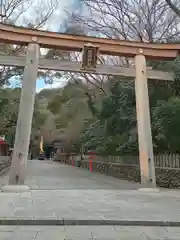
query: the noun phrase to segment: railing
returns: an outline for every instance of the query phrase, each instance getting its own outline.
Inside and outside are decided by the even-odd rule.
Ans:
[[[162,155],[156,155],[154,158],[155,166],[158,167],[163,167],[176,168],[180,168],[180,155],[174,154],[166,154]]]
[[[93,169],[93,171],[97,172],[111,176],[123,179],[137,182],[141,182],[141,176],[139,162],[139,156],[97,156],[90,161],[91,159],[89,155],[84,156],[82,161],[81,156],[73,155],[68,158],[65,162],[67,164],[86,169],[90,171]],[[175,154],[164,154],[160,155],[156,155],[154,158],[156,179],[157,186],[168,188],[180,188],[180,156]],[[62,157],[57,160],[64,162]]]
[[[180,168],[180,155],[176,154],[162,154],[158,155],[155,155],[154,158],[154,163],[155,167],[159,167],[176,168]],[[92,160],[102,162],[111,162],[124,164],[128,164],[139,165],[139,157],[137,156],[97,156]],[[84,160],[88,160],[89,156],[85,156]]]
[[[176,154],[160,154],[154,156],[154,163],[155,167],[170,168],[180,168],[180,155]],[[97,155],[96,157],[92,159],[93,161],[104,162],[118,163],[122,164],[139,165],[139,157],[137,156],[101,156]],[[55,160],[60,161],[70,160],[72,156],[71,157],[67,157],[67,154],[58,154]],[[76,161],[81,160],[81,156],[79,155],[73,155],[73,159]],[[90,158],[90,156],[86,155],[82,157],[85,160],[89,160]]]

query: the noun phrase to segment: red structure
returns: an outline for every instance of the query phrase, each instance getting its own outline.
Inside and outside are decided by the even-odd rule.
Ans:
[[[92,151],[88,151],[89,159],[89,168],[91,173],[93,170],[93,164],[92,160],[96,157],[96,152]]]
[[[72,155],[72,167],[76,166],[75,165],[75,161]]]
[[[0,139],[0,156],[8,156],[9,154],[9,144],[4,140]]]

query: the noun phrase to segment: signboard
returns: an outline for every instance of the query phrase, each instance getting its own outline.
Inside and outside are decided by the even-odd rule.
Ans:
[[[88,44],[84,46],[83,53],[82,65],[82,69],[90,70],[94,70],[96,69],[98,54],[98,47],[95,46],[91,44]]]

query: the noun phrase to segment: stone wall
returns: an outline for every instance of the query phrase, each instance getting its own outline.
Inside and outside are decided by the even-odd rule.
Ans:
[[[138,182],[140,182],[140,167],[139,165],[127,164],[116,163],[108,162],[93,161],[92,164],[92,169],[97,172],[111,176],[112,176],[126,180]],[[156,167],[155,171],[156,173],[156,177],[157,185],[161,187],[168,188],[180,188],[180,168],[159,167]],[[87,160],[80,161],[75,159],[75,163],[76,167],[80,167],[89,170],[89,161]],[[72,164],[71,158],[65,162],[70,165]]]
[[[11,157],[9,156],[0,156],[0,175],[3,171],[3,170],[7,169],[11,164]]]

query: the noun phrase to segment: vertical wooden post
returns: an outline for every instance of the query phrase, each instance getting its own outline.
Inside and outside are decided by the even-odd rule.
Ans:
[[[152,186],[156,186],[156,182],[154,164],[153,146],[152,142],[151,125],[150,118],[149,99],[148,90],[147,77],[147,73],[146,60],[144,54],[140,54],[135,57],[136,75],[135,83],[136,101],[137,120],[138,130],[139,152],[140,161],[141,179],[141,183],[152,187]]]
[[[26,171],[28,155],[30,138],[31,132],[32,120],[34,108],[34,103],[36,91],[36,84],[38,68],[39,56],[40,49],[38,44],[32,43],[28,45],[28,49],[26,57],[26,62],[23,79],[20,103],[16,131],[14,149],[12,157],[12,162],[10,172],[9,181],[9,185],[3,187],[2,191],[24,191],[28,190],[28,187],[24,185],[26,176]]]

